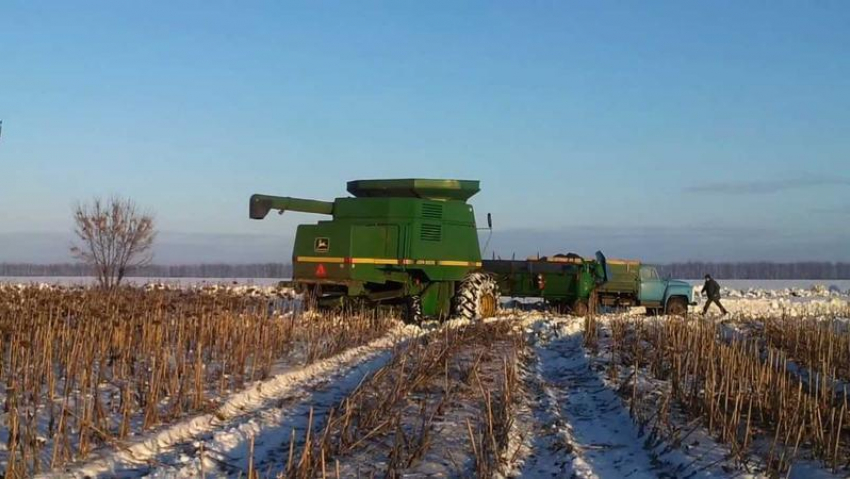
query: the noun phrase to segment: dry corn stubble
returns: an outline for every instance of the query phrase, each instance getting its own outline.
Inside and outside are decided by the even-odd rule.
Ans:
[[[642,373],[669,383],[669,395],[691,418],[699,418],[710,434],[729,446],[735,459],[743,463],[749,453],[755,453],[763,457],[769,473],[784,473],[803,451],[835,471],[848,465],[848,411],[846,394],[834,394],[834,389],[825,386],[834,382],[836,368],[827,368],[840,354],[828,344],[840,344],[841,338],[829,338],[819,320],[802,320],[796,332],[786,330],[784,340],[794,344],[813,344],[824,349],[816,353],[801,347],[795,354],[813,354],[820,362],[818,379],[807,383],[789,365],[787,349],[775,349],[771,344],[788,345],[776,339],[777,332],[770,325],[775,319],[763,320],[769,326],[752,328],[749,336],[722,340],[721,326],[709,321],[688,322],[678,319],[650,322],[619,319],[611,322],[612,340],[609,373],[611,377],[624,376],[620,391],[629,398],[632,412],[656,409],[651,417],[643,418],[638,414],[637,420],[645,425],[652,420],[653,432],[681,432],[681,428],[669,423],[670,400],[638,407],[641,396],[637,391],[638,376]],[[630,373],[623,376],[616,370],[621,366]]]
[[[778,317],[769,317],[758,320],[762,326],[765,341],[771,346],[787,353],[791,359],[812,372],[832,376],[843,383],[850,380],[850,328],[846,319],[810,317],[795,317],[785,315]]]
[[[327,414],[320,429],[312,413],[305,435],[300,439],[293,433],[280,477],[295,478],[328,477],[345,477],[346,473],[397,477],[423,459],[435,443],[445,439],[434,437],[436,419],[445,422],[462,404],[477,411],[476,420],[463,425],[463,434],[468,435],[467,450],[453,452],[469,457],[473,472],[481,477],[487,477],[505,461],[502,455],[508,442],[517,382],[516,356],[524,345],[522,337],[505,324],[495,323],[444,329],[398,346],[387,365],[372,374]],[[368,449],[371,463],[362,469],[353,464],[358,453]],[[459,475],[467,473],[456,463]]]
[[[392,325],[390,319],[371,316],[344,318],[336,316],[270,316],[267,300],[223,292],[151,291],[127,287],[110,292],[83,288],[0,288],[0,380],[5,384],[3,438],[7,446],[0,456],[5,466],[5,477],[23,477],[85,458],[93,449],[104,446],[121,447],[122,439],[193,412],[213,410],[221,397],[249,382],[266,378],[278,361],[290,364],[307,363],[327,357],[380,336]]]

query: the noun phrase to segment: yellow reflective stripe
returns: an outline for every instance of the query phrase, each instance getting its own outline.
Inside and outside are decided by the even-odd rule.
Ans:
[[[395,259],[369,258],[351,258],[350,262],[354,264],[366,264],[389,265],[396,265],[401,264],[401,260]]]
[[[437,263],[442,266],[480,266],[480,263],[464,261],[441,260]]]
[[[375,259],[373,264],[386,265],[398,265],[402,263],[402,260],[394,259]]]
[[[356,264],[373,264],[375,263],[375,259],[369,258],[351,258],[349,263]]]
[[[433,266],[437,265],[444,266],[477,267],[482,267],[482,262],[474,262],[450,260],[424,260],[402,259],[380,258],[356,258],[334,257],[298,256],[294,258],[296,262],[311,263],[341,263],[364,264],[387,265],[412,265]]]
[[[296,262],[317,263],[344,263],[346,258],[342,257],[326,257],[304,256],[299,256],[295,258]]]

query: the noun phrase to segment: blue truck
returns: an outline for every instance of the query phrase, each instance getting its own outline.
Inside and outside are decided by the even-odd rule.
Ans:
[[[688,305],[695,305],[693,287],[685,281],[661,278],[655,267],[643,264],[639,261],[610,259],[607,262],[609,270],[609,277],[607,282],[599,286],[596,291],[600,305],[616,307],[642,306],[646,308],[648,314],[666,314],[682,316],[688,315]]]

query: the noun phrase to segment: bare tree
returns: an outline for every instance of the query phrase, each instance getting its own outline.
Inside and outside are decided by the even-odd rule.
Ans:
[[[140,211],[133,200],[113,197],[106,201],[96,198],[87,204],[78,204],[74,210],[75,232],[79,242],[71,247],[72,256],[93,267],[99,285],[107,289],[117,287],[130,269],[150,264],[152,257],[152,247],[156,234],[154,219],[152,215]]]

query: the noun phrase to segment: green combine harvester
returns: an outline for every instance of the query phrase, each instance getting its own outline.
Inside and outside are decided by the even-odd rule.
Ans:
[[[482,262],[473,207],[466,202],[479,191],[479,181],[415,179],[361,180],[348,182],[347,189],[354,197],[337,198],[332,202],[253,194],[250,200],[250,218],[263,220],[270,210],[306,212],[330,216],[328,220],[298,226],[293,251],[293,287],[300,293],[306,293],[321,306],[387,305],[402,308],[408,321],[417,322],[424,317],[443,319],[453,316],[479,318],[495,315],[498,303],[497,285],[492,277],[481,270]]]
[[[499,290],[512,297],[541,297],[563,310],[585,315],[592,291],[607,278],[604,255],[597,253],[597,260],[585,260],[572,255],[522,261],[482,260],[473,207],[466,202],[479,191],[479,181],[420,179],[349,181],[346,188],[354,197],[337,198],[332,202],[255,194],[250,198],[250,218],[263,220],[271,210],[304,212],[330,216],[328,220],[298,225],[292,258],[293,272],[292,287],[323,308],[371,307],[385,305],[402,309],[408,322],[419,322],[425,317],[439,319],[454,317],[473,319],[493,316],[498,308]]]

